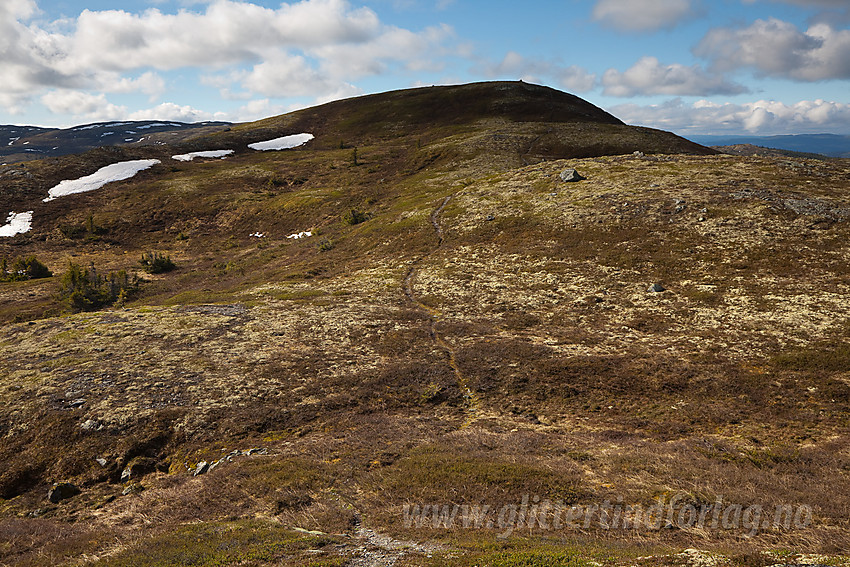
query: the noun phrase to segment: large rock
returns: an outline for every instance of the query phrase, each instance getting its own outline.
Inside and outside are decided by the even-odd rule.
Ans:
[[[569,168],[562,171],[560,175],[561,180],[565,182],[576,182],[587,178],[581,176],[575,169]]]
[[[54,503],[58,503],[63,500],[73,497],[81,493],[81,490],[72,483],[64,482],[60,483],[54,483],[48,492],[47,497],[50,502]]]

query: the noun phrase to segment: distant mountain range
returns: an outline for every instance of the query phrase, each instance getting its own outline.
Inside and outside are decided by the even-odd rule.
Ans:
[[[179,142],[188,137],[204,134],[226,129],[231,125],[225,122],[186,123],[171,121],[114,121],[89,124],[64,129],[29,126],[0,125],[0,163],[6,162],[10,163],[79,153],[102,146],[129,145],[148,145]]]
[[[807,153],[821,154],[832,157],[850,158],[850,136],[827,134],[801,134],[799,135],[762,136],[728,136],[706,135],[693,135],[685,137],[697,143],[708,146],[727,146],[748,144],[758,146]]]

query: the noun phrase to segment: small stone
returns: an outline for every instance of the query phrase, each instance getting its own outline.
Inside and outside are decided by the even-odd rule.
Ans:
[[[108,460],[104,458],[100,457],[96,457],[95,460],[100,466],[105,468],[108,464]]]
[[[209,469],[209,463],[206,461],[200,461],[192,471],[193,476],[198,476],[206,473]]]
[[[495,220],[495,216],[491,214],[486,217],[487,222],[488,221],[493,221]]]
[[[156,460],[152,458],[142,457],[136,457],[126,466],[121,475],[121,481],[124,482],[140,478],[156,469]]]
[[[137,494],[145,490],[146,488],[139,483],[133,483],[124,488],[122,495],[126,496],[132,494]]]
[[[569,168],[562,171],[560,175],[561,180],[565,182],[576,182],[587,178],[581,176],[575,169]]]
[[[102,429],[102,425],[99,421],[91,419],[87,419],[87,420],[83,422],[80,426],[80,428],[87,431],[98,430]]]
[[[77,495],[81,493],[80,489],[71,483],[64,482],[62,483],[54,483],[48,492],[47,497],[50,502],[57,503],[61,501]]]
[[[649,287],[647,291],[650,292],[659,293],[665,291],[665,290],[664,286],[659,283],[654,283]]]
[[[72,401],[68,403],[66,407],[70,409],[72,409],[80,407],[85,404],[87,400],[82,398],[80,398]]]

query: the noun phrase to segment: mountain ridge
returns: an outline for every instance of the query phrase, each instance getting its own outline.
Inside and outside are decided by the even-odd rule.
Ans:
[[[766,136],[742,135],[729,136],[719,135],[690,135],[685,137],[698,143],[710,146],[726,146],[747,144],[757,146],[807,153],[819,154],[831,157],[850,158],[850,136],[824,133],[820,134],[797,134]]]
[[[175,121],[143,120],[145,121],[107,121],[83,124],[67,128],[51,128],[31,126],[0,125],[0,162],[12,163],[81,153],[104,146],[143,145],[173,143],[189,135],[197,135],[199,130],[210,131],[231,127],[231,123],[211,121],[191,123]]]

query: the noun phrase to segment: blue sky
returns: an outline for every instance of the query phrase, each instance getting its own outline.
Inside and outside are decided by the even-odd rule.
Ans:
[[[501,0],[307,0],[284,3],[268,0],[124,0],[117,9],[114,0],[0,0],[0,123],[66,126],[97,121],[138,119],[248,121],[343,97],[422,85],[522,79],[575,93],[630,123],[662,128],[684,134],[780,134],[814,132],[850,133],[850,0],[574,0],[521,2]]]

